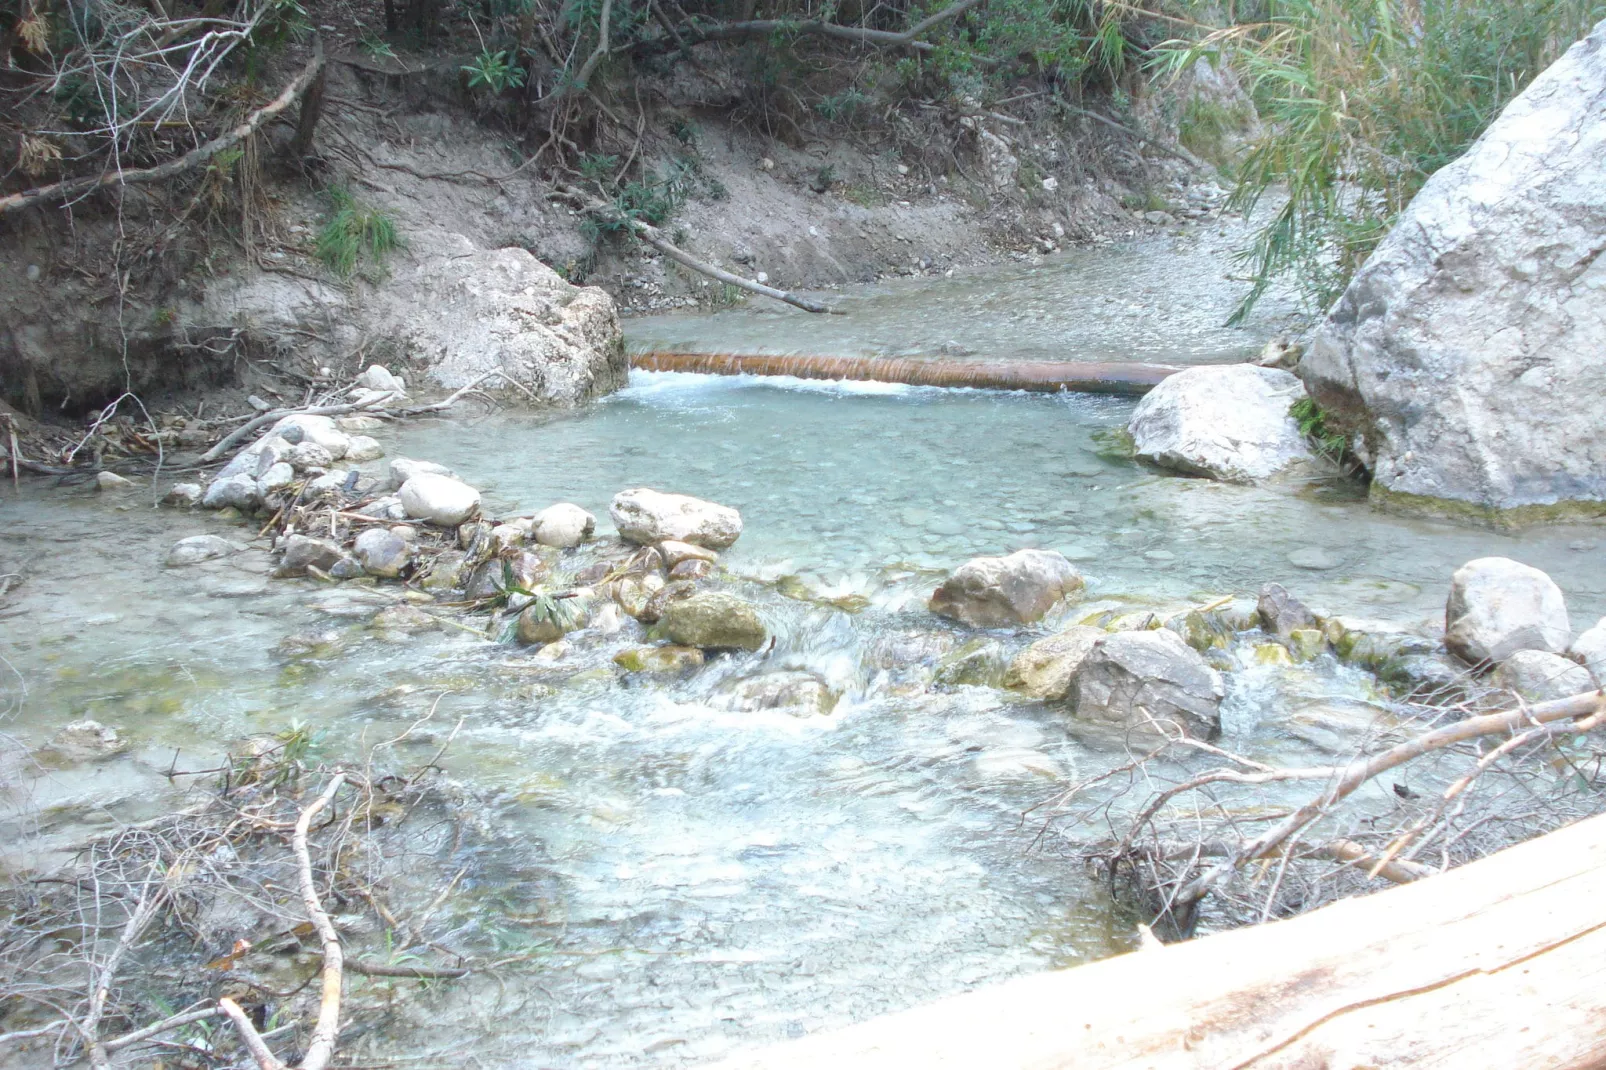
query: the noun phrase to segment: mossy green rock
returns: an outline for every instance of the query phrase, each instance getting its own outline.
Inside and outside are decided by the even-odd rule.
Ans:
[[[739,597],[723,592],[702,592],[666,606],[658,630],[675,644],[706,649],[728,649],[759,650],[768,639],[767,629],[755,607]]]
[[[979,686],[998,687],[1002,684],[1009,662],[1005,648],[996,640],[977,638],[941,658],[935,673],[934,682],[942,686]]]
[[[702,666],[705,660],[702,651],[696,647],[671,645],[632,648],[614,656],[613,661],[627,672],[666,676],[680,676],[689,674]]]
[[[1326,647],[1325,638],[1320,630],[1312,628],[1293,629],[1289,634],[1288,646],[1296,661],[1303,662],[1311,661],[1320,655]]]

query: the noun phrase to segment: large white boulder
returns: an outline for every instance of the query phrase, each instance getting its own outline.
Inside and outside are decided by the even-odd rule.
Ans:
[[[1500,663],[1519,650],[1538,650],[1558,654],[1567,651],[1571,640],[1571,628],[1563,594],[1558,586],[1542,571],[1500,556],[1471,560],[1454,573],[1446,609],[1446,649],[1472,665]]]
[[[935,590],[927,606],[933,613],[975,627],[991,628],[1027,624],[1041,619],[1064,596],[1080,591],[1084,584],[1080,573],[1057,551],[1026,549],[1001,557],[979,557],[966,562]]]
[[[1606,426],[1596,404],[1606,393],[1606,258],[1599,257],[1606,211],[1606,22],[1537,77],[1502,113],[1465,155],[1435,173],[1354,278],[1315,335],[1298,371],[1315,400],[1356,435],[1358,448],[1372,469],[1374,497],[1397,507],[1478,515],[1517,522],[1577,513],[1606,513]]]
[[[451,477],[428,473],[419,473],[408,479],[399,490],[398,497],[408,517],[422,520],[439,526],[454,527],[473,517],[479,511],[480,495],[476,489]]]
[[[1167,377],[1140,401],[1127,424],[1138,456],[1176,470],[1234,483],[1256,483],[1297,467],[1314,465],[1317,461],[1289,411],[1291,404],[1305,397],[1304,387],[1291,372],[1247,364],[1193,367]]]
[[[731,546],[742,533],[742,519],[738,511],[732,508],[692,497],[644,488],[637,488],[617,493],[610,505],[610,515],[621,537],[628,542],[646,545],[669,539],[718,550]]]

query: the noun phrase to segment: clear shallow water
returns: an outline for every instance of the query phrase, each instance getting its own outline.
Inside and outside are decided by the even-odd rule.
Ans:
[[[108,761],[39,769],[19,761],[0,843],[36,829],[35,851],[158,810],[172,795],[164,770],[207,767],[226,743],[304,720],[321,728],[325,754],[356,754],[441,705],[396,757],[423,762],[463,722],[442,764],[479,797],[486,834],[441,865],[469,867],[448,909],[461,947],[549,948],[529,971],[427,991],[404,1003],[375,1057],[443,1051],[457,1064],[529,1067],[687,1065],[748,1045],[831,1027],[989,981],[1111,954],[1130,946],[1132,926],[1070,857],[1029,850],[1038,825],[1021,815],[1072,776],[1120,759],[1072,738],[1058,712],[984,687],[931,688],[935,655],[962,640],[923,611],[939,573],[974,555],[1038,545],[1063,549],[1088,575],[1090,602],[1113,597],[1142,605],[1252,593],[1274,579],[1326,610],[1425,622],[1440,613],[1450,571],[1469,557],[1499,553],[1545,568],[1565,588],[1578,628],[1606,610],[1601,528],[1540,529],[1514,536],[1379,515],[1342,489],[1260,490],[1170,476],[1108,454],[1104,434],[1125,424],[1130,400],[638,374],[624,393],[572,414],[495,416],[409,424],[382,437],[391,453],[442,461],[482,488],[493,512],[525,512],[570,499],[602,517],[617,490],[642,484],[709,497],[742,509],[747,531],[724,561],[779,636],[773,654],[725,659],[678,685],[638,686],[616,679],[610,656],[641,636],[578,636],[559,662],[448,630],[407,638],[374,631],[367,619],[384,604],[357,588],[268,580],[263,549],[173,572],[159,566],[174,539],[211,529],[249,540],[251,529],[81,492],[32,488],[0,499],[0,570],[29,576],[0,613],[3,697],[15,707],[4,729],[35,748],[68,719],[90,716],[123,729],[131,749]],[[1313,756],[1377,712],[1381,698],[1364,675],[1329,664],[1253,667],[1239,650],[1224,717],[1235,748],[1285,758]],[[974,310],[976,349],[989,337],[1021,354],[1096,355],[1053,344],[1087,325],[1073,317],[1131,275],[1185,274],[1161,247],[1147,259],[1109,250],[1080,305],[1025,268],[998,288],[1000,303],[1041,281],[1040,318]],[[915,284],[870,299],[889,346],[949,339],[983,283]],[[1101,346],[1150,359],[1210,358],[1214,318],[1167,303],[1164,319],[1100,319]],[[732,710],[731,688],[756,674],[802,668],[842,695],[829,717]],[[678,337],[700,348],[749,348],[728,336],[822,348],[791,329],[835,329],[845,322],[741,314],[674,321]],[[326,637],[315,655],[290,658],[276,648],[292,632]],[[1315,547],[1330,552],[1332,569],[1298,569],[1288,555]],[[1198,332],[1146,350],[1175,321]],[[852,596],[865,608],[852,615],[820,603]],[[1008,654],[1034,635],[999,636]]]
[[[1499,553],[1549,571],[1565,589],[1576,617],[1588,623],[1606,609],[1606,571],[1599,527],[1543,527],[1513,535],[1375,512],[1350,487],[1317,485],[1301,489],[1240,487],[1170,474],[1111,454],[1109,432],[1123,428],[1134,403],[1127,399],[636,372],[628,389],[578,414],[554,417],[503,415],[468,423],[442,421],[406,427],[391,442],[399,454],[442,461],[484,490],[494,507],[520,513],[569,499],[595,512],[606,528],[608,502],[615,490],[641,485],[705,497],[739,508],[747,526],[726,564],[764,578],[795,572],[825,592],[874,591],[884,569],[947,570],[969,558],[1032,546],[1060,549],[1085,573],[1092,593],[1156,601],[1254,594],[1264,582],[1278,581],[1327,611],[1410,620],[1441,614],[1450,573],[1467,559]],[[1314,548],[1327,551],[1332,567],[1315,571],[1294,566],[1289,556]]]
[[[1069,250],[1029,264],[1001,268],[959,269],[953,278],[896,279],[823,296],[845,316],[815,315],[763,299],[714,316],[657,316],[630,320],[627,330],[632,347],[715,351],[865,355],[972,354],[999,359],[1205,363],[1238,360],[1253,352],[1296,308],[1291,293],[1269,292],[1244,328],[1223,327],[1244,293],[1229,256],[1244,243],[1248,230],[1240,221],[1226,220],[1216,226],[1189,228],[1179,236],[1152,237],[1106,247]]]

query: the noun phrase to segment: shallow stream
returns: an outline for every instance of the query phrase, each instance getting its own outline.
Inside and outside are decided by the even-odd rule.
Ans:
[[[1107,437],[1130,413],[1132,400],[637,373],[626,390],[574,414],[467,417],[415,423],[380,436],[389,453],[442,462],[484,490],[488,511],[509,516],[572,500],[604,518],[611,495],[632,485],[684,492],[738,507],[747,527],[722,563],[763,609],[779,641],[774,652],[722,659],[686,682],[646,686],[619,679],[610,656],[640,635],[581,638],[557,661],[450,629],[406,638],[369,627],[382,600],[357,587],[270,579],[263,549],[177,571],[159,564],[174,539],[208,530],[248,539],[248,528],[40,486],[0,500],[0,570],[28,576],[0,613],[11,734],[35,748],[66,721],[87,716],[118,727],[133,745],[113,760],[11,770],[22,784],[0,838],[42,833],[6,860],[13,867],[95,828],[156,813],[175,791],[163,771],[205,768],[229,741],[306,721],[331,754],[391,737],[440,704],[397,757],[424,761],[463,722],[442,764],[485,799],[490,836],[448,907],[465,941],[546,948],[537,968],[494,983],[448,985],[408,1003],[377,1053],[433,1051],[457,1065],[595,1067],[693,1064],[745,1046],[824,1029],[1009,976],[1106,956],[1132,946],[1132,923],[1065,852],[1031,849],[1040,822],[1022,815],[1068,777],[1119,758],[1073,738],[1058,711],[985,686],[932,686],[939,654],[966,640],[923,610],[939,574],[973,556],[1035,545],[1060,549],[1086,573],[1089,601],[1150,605],[1248,595],[1277,580],[1319,608],[1432,625],[1454,566],[1476,555],[1505,554],[1546,570],[1564,587],[1578,628],[1606,611],[1600,528],[1543,528],[1515,536],[1378,514],[1342,485],[1257,490],[1168,475],[1121,458]],[[850,316],[827,320],[751,311],[632,323],[636,344],[822,352],[971,350],[1044,359],[1225,360],[1254,349],[1267,330],[1224,331],[1221,267],[1193,293],[1187,280],[1217,262],[1169,242],[1087,252],[987,277],[886,285],[850,297]],[[1300,667],[1241,666],[1229,677],[1228,742],[1255,753],[1299,754],[1320,742],[1285,728],[1301,710],[1377,711],[1385,700],[1367,675],[1324,661]],[[807,669],[841,696],[826,717],[735,709],[730,696],[742,678],[779,669]],[[1129,308],[1132,278],[1174,281]],[[294,652],[280,644],[289,634],[314,637]],[[997,636],[1012,651],[1034,636]]]

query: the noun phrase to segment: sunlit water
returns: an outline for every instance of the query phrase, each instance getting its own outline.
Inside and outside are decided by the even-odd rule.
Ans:
[[[407,1004],[374,1054],[445,1052],[464,1065],[553,1066],[680,1065],[862,1018],[1004,977],[1104,956],[1130,946],[1132,925],[1064,850],[1031,849],[1040,819],[1024,814],[1070,777],[1118,758],[1071,736],[1059,711],[983,687],[932,688],[935,656],[963,639],[923,610],[939,574],[975,554],[1057,547],[1086,573],[1089,597],[1146,605],[1250,594],[1275,579],[1326,610],[1417,622],[1441,613],[1449,572],[1469,557],[1503,553],[1547,570],[1564,586],[1579,628],[1606,609],[1599,528],[1547,528],[1514,536],[1378,514],[1340,486],[1256,490],[1167,475],[1119,457],[1105,433],[1124,425],[1131,400],[638,373],[626,391],[573,414],[471,417],[414,423],[381,437],[390,453],[444,462],[482,489],[492,513],[524,513],[568,499],[606,519],[610,496],[632,485],[691,493],[740,508],[747,530],[723,561],[737,587],[760,604],[779,641],[773,652],[718,660],[693,679],[670,685],[633,685],[613,672],[611,655],[641,636],[581,636],[557,663],[452,630],[406,638],[374,632],[366,619],[383,604],[359,589],[268,579],[262,550],[177,571],[159,566],[173,539],[210,529],[249,539],[252,529],[72,490],[34,489],[0,500],[0,570],[29,576],[0,617],[0,652],[10,664],[11,733],[37,747],[64,721],[87,716],[121,728],[134,746],[111,761],[16,771],[26,788],[3,835],[39,830],[41,852],[94,828],[154,813],[173,792],[164,770],[205,768],[228,742],[302,721],[318,726],[328,755],[359,753],[440,706],[393,759],[423,762],[463,723],[442,764],[482,799],[488,833],[460,858],[467,871],[448,909],[456,940],[468,950],[544,948],[542,958],[500,980],[446,985]],[[1314,736],[1286,727],[1311,710],[1375,710],[1383,698],[1365,675],[1333,664],[1250,668],[1239,651],[1226,715],[1230,743],[1258,753],[1302,754]],[[870,345],[919,347],[938,337],[1044,356],[1054,333],[1074,330],[1045,303],[1040,319],[967,325],[944,313],[976,296],[931,282],[866,299],[895,329],[855,327]],[[828,717],[732,710],[732,684],[778,668],[813,671],[842,696]],[[642,326],[708,348],[752,339],[762,316],[749,312]],[[1153,327],[1129,330],[1125,352],[1159,360],[1210,359],[1258,339],[1201,328],[1179,348],[1145,348]],[[288,633],[334,633],[311,658],[274,653]],[[1089,290],[1134,271],[1107,250]],[[1096,345],[1102,358],[1122,348],[1107,322]],[[1289,557],[1325,550],[1324,569],[1299,568]],[[817,349],[815,338],[789,334],[776,348]],[[1035,636],[998,635],[1009,652]]]

